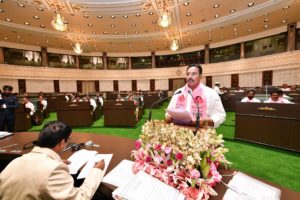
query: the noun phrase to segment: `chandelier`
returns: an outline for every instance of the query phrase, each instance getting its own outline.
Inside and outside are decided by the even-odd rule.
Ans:
[[[62,17],[58,12],[54,17],[54,18],[51,23],[52,27],[57,30],[60,31],[65,31],[67,29],[67,25],[64,21],[64,17]]]
[[[170,48],[172,51],[175,51],[179,49],[179,44],[177,39],[174,39],[171,41]]]
[[[75,47],[73,47],[74,52],[77,54],[81,54],[83,51],[82,47],[81,47],[80,43],[76,42],[78,43],[75,43]]]
[[[171,12],[170,12],[165,8],[163,8],[163,11],[162,11],[158,21],[158,25],[164,28],[166,28],[170,26],[172,21]]]

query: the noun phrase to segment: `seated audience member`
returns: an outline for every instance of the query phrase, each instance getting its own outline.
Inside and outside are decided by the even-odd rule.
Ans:
[[[286,99],[280,97],[280,90],[277,89],[270,92],[271,96],[268,100],[264,101],[264,103],[284,103],[282,104],[287,103],[285,104],[293,103],[291,102]]]
[[[223,93],[222,91],[221,93],[220,86],[220,82],[215,82],[214,90],[216,91],[218,95],[222,95]]]
[[[244,90],[239,87],[241,86],[237,86],[236,90],[233,91],[236,92],[244,92]]]
[[[294,85],[291,85],[290,89],[292,90],[290,91],[296,92],[297,90],[297,85],[295,83]]]
[[[21,200],[28,199],[32,200],[49,199],[90,200],[99,186],[104,174],[103,171],[105,164],[103,160],[102,160],[95,164],[94,168],[90,170],[88,175],[81,186],[82,187],[74,187],[74,182],[73,178],[69,173],[68,165],[63,161],[59,155],[66,148],[72,129],[70,127],[61,122],[51,122],[44,126],[42,131],[40,132],[35,146],[30,153],[24,154],[24,155],[13,160],[0,174],[0,200]]]
[[[247,96],[242,99],[241,102],[255,102],[260,103],[260,100],[256,98],[255,97],[255,90],[251,90],[253,89],[247,91]]]
[[[27,96],[24,96],[23,99],[23,103],[26,109],[28,109],[30,116],[33,116],[35,112],[35,108],[33,104],[33,102],[32,104]]]
[[[291,91],[291,90],[285,82],[282,86],[281,90],[284,91]]]
[[[69,102],[70,100],[70,96],[69,98],[68,94],[64,93],[66,94],[64,94],[66,102]]]
[[[86,97],[87,101],[91,102],[90,103],[90,106],[92,106],[94,112],[97,107],[96,101],[93,99],[88,95]]]
[[[42,95],[39,95],[38,100],[38,105],[41,105],[42,109],[41,107],[41,110],[45,110],[47,107],[47,102],[43,97]]]
[[[288,99],[291,97],[286,95],[286,93],[285,95],[281,89],[278,90],[279,94],[279,97],[282,99],[284,99],[282,100],[286,102],[284,103],[295,103],[288,100]]]
[[[102,95],[101,96],[98,92],[98,95],[97,93],[95,99],[96,101],[99,105],[101,108],[103,106],[104,102]]]
[[[120,96],[122,95],[118,94],[117,97],[116,101],[124,101],[124,99]]]
[[[80,99],[80,96],[76,95],[78,96],[75,96],[74,100],[71,102],[82,102],[84,100]]]

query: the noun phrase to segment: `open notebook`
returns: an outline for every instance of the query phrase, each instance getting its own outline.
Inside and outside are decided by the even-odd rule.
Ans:
[[[7,137],[11,135],[13,135],[13,133],[4,131],[0,131],[0,139]]]

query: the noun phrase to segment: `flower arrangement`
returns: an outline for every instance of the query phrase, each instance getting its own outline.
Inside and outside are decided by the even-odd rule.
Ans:
[[[141,170],[155,177],[169,185],[179,190],[185,195],[187,200],[196,200],[208,199],[210,195],[218,195],[212,188],[216,183],[220,182],[222,178],[217,169],[220,163],[226,166],[231,163],[226,160],[224,154],[229,150],[223,147],[223,135],[217,135],[215,129],[199,130],[195,136],[190,129],[177,126],[173,124],[167,124],[162,121],[155,120],[146,122],[142,129],[140,137],[136,142],[136,150],[132,150],[132,155],[135,159],[133,167],[133,172],[136,173]]]

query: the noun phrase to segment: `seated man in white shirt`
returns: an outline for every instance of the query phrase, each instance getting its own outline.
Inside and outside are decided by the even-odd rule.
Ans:
[[[186,82],[187,82],[185,86],[176,90],[169,104],[168,109],[175,109],[184,110],[188,112],[192,115],[192,121],[193,125],[196,122],[199,108],[200,120],[200,127],[206,127],[208,126],[216,128],[222,123],[223,123],[226,117],[226,114],[224,109],[220,98],[216,91],[202,84],[200,81],[202,77],[202,67],[199,65],[191,65],[187,67],[186,74]],[[176,124],[176,119],[174,119],[166,112],[166,122],[175,122]]]
[[[42,131],[40,132],[35,146],[30,153],[24,154],[24,155],[13,160],[0,174],[0,196],[1,200],[21,200],[25,199],[36,200],[44,199],[87,200],[91,199],[99,186],[104,174],[103,171],[105,164],[103,160],[102,160],[95,164],[94,168],[90,170],[88,175],[81,186],[82,187],[74,187],[74,182],[73,178],[69,173],[68,165],[62,160],[59,154],[64,150],[68,143],[72,130],[70,127],[61,122],[51,122],[44,126]]]
[[[242,99],[241,102],[250,102],[254,103],[252,102],[260,103],[260,100],[256,98],[255,97],[255,90],[253,89],[251,89],[247,91],[247,96]]]
[[[90,106],[92,106],[94,112],[96,110],[97,106],[96,102],[92,97],[91,99],[89,95],[87,95],[86,98],[90,103]]]
[[[102,107],[104,103],[104,101],[102,95],[98,94],[97,93],[95,98],[96,102],[98,102],[100,107]]]
[[[284,91],[291,91],[291,90],[285,82],[282,86],[281,90]]]
[[[222,95],[223,93],[222,91],[221,93],[220,86],[220,82],[215,82],[214,90],[216,91],[218,95]]]
[[[294,102],[291,102],[288,100],[280,97],[280,91],[277,89],[276,89],[270,92],[272,93],[270,93],[271,97],[267,100],[263,102],[265,103],[280,103],[291,104]]]
[[[23,99],[23,103],[25,107],[25,108],[29,110],[30,116],[34,116],[33,115],[35,112],[35,108],[33,104],[33,103],[30,102],[28,96],[24,96]]]
[[[45,110],[47,107],[47,102],[43,97],[42,95],[39,95],[38,99],[38,103],[42,106],[42,110]]]

